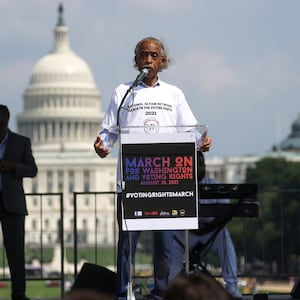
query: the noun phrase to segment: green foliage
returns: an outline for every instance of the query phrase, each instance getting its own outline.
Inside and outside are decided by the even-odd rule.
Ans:
[[[247,168],[246,182],[251,183],[257,183],[259,190],[271,189],[273,188],[282,189],[299,187],[300,181],[300,163],[288,161],[280,156],[279,158],[266,158],[261,160],[257,163],[255,168]]]
[[[299,212],[300,210],[300,163],[288,161],[283,158],[266,158],[261,160],[257,163],[255,168],[250,168],[247,170],[246,183],[256,183],[258,186],[258,200],[260,204],[260,217],[254,220],[245,220],[245,223],[252,222],[247,225],[248,231],[235,231],[231,224],[230,230],[233,232],[235,240],[241,238],[241,235],[247,235],[251,242],[247,244],[247,253],[248,257],[251,261],[262,260],[270,265],[276,261],[281,273],[291,272],[290,265],[291,258],[299,256],[300,252],[300,241],[297,237],[297,233],[300,232]]]

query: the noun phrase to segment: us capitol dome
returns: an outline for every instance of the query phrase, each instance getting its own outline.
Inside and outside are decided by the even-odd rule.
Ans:
[[[100,93],[95,83],[92,72],[86,62],[70,49],[68,34],[68,28],[65,24],[63,18],[63,8],[60,4],[59,11],[58,21],[54,31],[54,45],[52,51],[40,59],[36,64],[33,69],[29,84],[24,93],[24,112],[17,117],[18,132],[30,137],[32,141],[34,151],[68,151],[91,150],[93,142],[97,133],[103,117],[100,106]]]
[[[67,243],[71,242],[74,236],[73,217],[75,192],[84,194],[78,202],[77,207],[79,212],[77,221],[81,240],[91,244],[88,232],[94,222],[91,216],[91,210],[94,202],[92,192],[115,192],[117,159],[112,156],[105,159],[100,159],[94,150],[93,144],[99,131],[103,116],[101,108],[100,93],[95,83],[92,72],[87,63],[69,48],[68,29],[63,20],[63,7],[59,4],[58,15],[58,20],[54,30],[54,42],[53,49],[39,60],[34,67],[28,85],[23,94],[23,112],[17,116],[18,133],[22,134],[31,138],[33,152],[38,168],[38,175],[34,178],[24,178],[24,185],[25,192],[34,196],[27,196],[28,215],[26,225],[27,232],[31,232],[27,237],[29,242],[36,243],[40,241],[39,232],[33,232],[34,228],[40,224],[39,205],[40,198],[36,195],[42,194],[46,201],[41,201],[45,208],[43,223],[50,230],[44,233],[43,239],[49,243],[57,243],[57,225],[60,221],[60,215],[53,212],[58,211],[58,202],[50,195],[57,193],[63,195],[64,227],[64,236]],[[102,198],[99,225],[104,229],[99,236],[99,242],[114,244],[114,231],[116,226],[114,218],[114,194]],[[35,198],[31,202],[30,197]]]

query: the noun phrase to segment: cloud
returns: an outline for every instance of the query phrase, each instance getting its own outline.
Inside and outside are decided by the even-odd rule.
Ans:
[[[187,54],[189,55],[180,59],[180,62],[174,65],[175,69],[179,71],[181,76],[188,79],[188,80],[194,87],[201,91],[205,96],[214,95],[221,93],[226,89],[232,89],[243,85],[245,80],[238,69],[226,63],[226,58],[224,54],[215,52],[195,52]]]
[[[273,50],[257,58],[256,61],[247,64],[244,69],[244,73],[249,83],[252,87],[252,89],[258,96],[262,96],[266,99],[272,100],[272,97],[288,93],[291,89],[300,91],[300,71],[299,64],[286,54],[278,51]]]
[[[15,130],[15,118],[18,113],[22,112],[23,104],[23,100],[22,96],[26,88],[29,83],[30,75],[32,70],[33,62],[29,60],[23,59],[16,59],[16,60],[7,65],[3,66],[0,73],[1,91],[3,96],[2,99],[2,103],[8,106],[10,110],[11,114],[11,120],[10,124],[12,129]]]
[[[229,64],[226,55],[219,52],[199,51],[190,53],[184,57],[180,58],[178,62],[173,66],[175,75],[170,75],[176,77],[185,78],[189,88],[207,97],[214,97],[226,94],[239,95],[245,91],[255,99],[259,99],[272,100],[272,98],[287,94],[292,90],[300,92],[300,68],[295,61],[296,57],[289,57],[288,54],[273,50],[271,50],[254,58],[239,62]]]

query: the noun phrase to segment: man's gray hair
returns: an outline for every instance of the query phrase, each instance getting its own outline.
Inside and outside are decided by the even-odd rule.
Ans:
[[[141,44],[147,41],[153,41],[159,44],[161,49],[161,51],[160,55],[165,58],[165,62],[160,71],[164,69],[167,69],[173,62],[171,58],[169,56],[168,50],[163,41],[153,37],[146,37],[139,41],[135,47],[134,51],[135,57],[138,54]],[[137,66],[138,65],[134,64],[134,67],[137,68]],[[134,60],[135,62],[135,59]]]

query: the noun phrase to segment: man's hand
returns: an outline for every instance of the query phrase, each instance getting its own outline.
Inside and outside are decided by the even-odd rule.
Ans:
[[[110,149],[108,149],[104,148],[104,146],[103,141],[102,141],[100,136],[97,136],[97,138],[94,144],[94,148],[96,153],[102,158],[106,157],[110,152]]]
[[[203,141],[201,145],[199,150],[202,152],[210,151],[209,150],[211,146],[211,143],[212,139],[207,135],[206,135],[203,137]]]
[[[16,168],[16,164],[13,162],[2,160],[0,162],[0,172],[7,172],[14,171]]]

